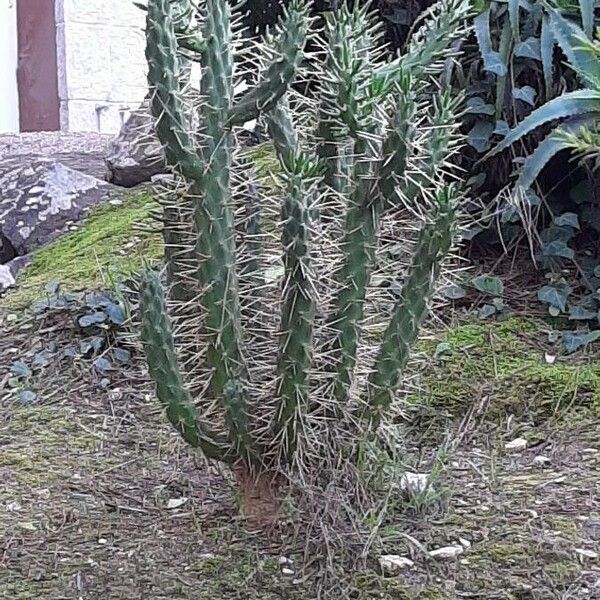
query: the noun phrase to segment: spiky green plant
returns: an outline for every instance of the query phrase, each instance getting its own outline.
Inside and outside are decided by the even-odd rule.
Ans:
[[[150,0],[147,10],[147,55],[157,129],[170,165],[182,179],[181,193],[165,199],[164,221],[168,287],[163,287],[160,273],[146,271],[141,286],[142,337],[152,378],[168,418],[186,440],[212,458],[261,470],[284,464],[300,464],[308,454],[320,455],[320,446],[377,426],[388,410],[431,300],[440,269],[454,239],[459,188],[448,182],[446,164],[455,147],[458,103],[429,83],[447,57],[450,42],[460,34],[470,6],[465,0],[440,0],[415,36],[406,55],[387,63],[367,9],[341,7],[314,38],[319,50],[307,58],[305,44],[311,21],[305,1],[292,1],[262,54],[236,30],[227,0],[205,0],[199,13],[190,18],[177,1]],[[256,118],[264,118],[281,166],[276,192],[256,198],[256,186],[247,181],[247,161],[240,158],[235,139],[236,127]],[[179,78],[182,62],[193,54],[201,69],[198,131],[190,130]],[[312,79],[312,100],[297,94],[290,85],[305,69]],[[256,59],[248,90],[236,94],[236,83],[250,54]],[[373,273],[394,283],[404,280],[399,297],[372,286]],[[406,271],[401,260],[387,260],[390,242],[397,244],[399,234],[405,255],[413,255]],[[421,229],[415,237],[399,225],[398,216],[410,217],[410,229]],[[280,240],[272,234],[278,217],[282,228]],[[379,323],[380,333],[372,335],[368,323]]]

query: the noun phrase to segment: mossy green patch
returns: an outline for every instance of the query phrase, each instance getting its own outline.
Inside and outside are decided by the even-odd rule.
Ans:
[[[219,556],[209,555],[198,563],[194,569],[196,575],[206,583],[198,598],[203,599],[239,597],[238,593],[251,600],[274,600],[284,597],[292,600],[306,598],[299,585],[294,584],[290,577],[281,573],[277,560],[271,557],[261,557],[250,551],[232,556]]]
[[[137,227],[150,224],[152,210],[157,208],[156,202],[149,193],[139,191],[123,197],[122,204],[103,206],[92,212],[86,222],[76,231],[66,235],[54,243],[34,253],[32,264],[19,275],[17,287],[2,300],[0,307],[17,308],[25,306],[42,295],[44,286],[51,281],[59,282],[65,290],[73,291],[103,287],[116,278],[126,276],[140,269],[144,259],[159,259],[162,255],[162,242],[159,234],[151,231],[149,227]]]
[[[459,416],[465,413],[482,393],[489,395],[488,416],[500,417],[512,414],[516,416],[528,415],[534,423],[561,415],[565,409],[582,408],[592,415],[600,415],[600,362],[587,363],[573,359],[559,359],[551,365],[546,362],[540,342],[545,325],[533,319],[512,318],[505,321],[482,323],[467,323],[451,329],[435,340],[422,343],[419,349],[433,358],[438,343],[443,342],[449,345],[450,351],[435,359],[436,365],[429,363],[421,374],[421,393],[409,396],[409,403],[432,409],[436,417]]]
[[[445,600],[449,596],[441,590],[430,586],[423,588],[419,586],[414,586],[407,583],[403,580],[402,576],[384,577],[373,571],[361,571],[355,573],[352,580],[354,590],[351,597],[360,600],[382,599],[389,600]]]
[[[81,464],[82,455],[95,452],[99,444],[99,439],[93,436],[76,424],[73,411],[62,407],[47,406],[15,407],[11,409],[9,424],[12,430],[28,433],[9,442],[0,454],[0,466],[9,468],[15,478],[25,484],[37,486],[61,475],[57,471],[57,465],[68,463],[70,456],[74,464],[67,464],[65,468],[72,468]],[[70,451],[65,453],[65,447]]]

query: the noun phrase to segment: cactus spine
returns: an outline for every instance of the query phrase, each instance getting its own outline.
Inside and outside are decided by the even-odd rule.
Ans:
[[[235,52],[239,39],[227,0],[204,0],[200,14],[190,13],[188,1],[150,0],[147,11],[147,52],[153,111],[169,163],[187,185],[183,198],[167,201],[164,217],[169,303],[157,274],[147,273],[141,282],[142,335],[150,372],[168,417],[189,443],[202,449],[207,456],[253,468],[272,468],[274,460],[294,464],[305,450],[314,418],[325,402],[329,421],[353,411],[375,427],[389,408],[434,290],[441,266],[453,243],[459,190],[433,177],[445,162],[455,139],[455,106],[442,91],[430,105],[427,133],[419,132],[416,123],[431,94],[423,94],[429,76],[447,52],[449,42],[458,35],[469,8],[464,0],[440,0],[411,47],[411,53],[387,64],[378,48],[378,33],[366,9],[341,7],[328,23],[317,69],[317,105],[309,132],[299,128],[292,107],[296,98],[289,87],[303,63],[305,41],[310,24],[307,5],[301,0],[291,2],[275,35],[270,37],[268,50],[258,58],[257,82],[241,95],[233,93],[238,69]],[[259,236],[262,206],[253,201],[237,212],[235,127],[257,117],[265,119],[281,166],[280,239],[277,244]],[[385,333],[377,342],[364,340],[363,321],[373,306],[369,298],[370,279],[382,246],[380,227],[405,203],[421,210],[424,220],[399,300],[395,301]],[[166,304],[186,305],[176,324],[184,328],[186,318],[198,325],[194,343],[204,369],[198,410],[181,373]],[[201,64],[199,129],[191,132],[180,85],[181,61],[194,60]],[[284,265],[280,284],[260,271],[267,264]],[[374,362],[365,365],[362,349],[368,342]],[[247,215],[241,228],[234,214]],[[357,413],[355,399],[364,398]]]

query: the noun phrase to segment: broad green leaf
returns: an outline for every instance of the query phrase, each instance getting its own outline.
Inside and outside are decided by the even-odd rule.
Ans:
[[[579,219],[577,214],[572,212],[567,212],[554,217],[554,224],[558,226],[565,226],[572,227],[576,229],[580,229]]]
[[[594,23],[594,0],[579,0],[580,9],[583,27],[583,29],[587,37],[591,39],[593,37]]]
[[[494,106],[485,102],[482,98],[478,97],[472,97],[467,100],[467,112],[474,114],[480,114],[493,115],[495,111]]]
[[[568,297],[573,291],[571,287],[565,284],[558,286],[547,285],[542,287],[537,294],[539,300],[550,305],[551,306],[556,308],[563,312],[566,311],[567,301]]]
[[[510,129],[507,122],[504,120],[497,120],[496,125],[493,133],[499,135],[504,136],[508,135]]]
[[[575,331],[569,332],[567,331],[563,332],[563,342],[567,353],[570,354],[583,347],[589,344],[600,339],[600,331],[596,330],[591,332],[587,331]]]
[[[497,144],[484,158],[485,159],[497,154],[524,136],[545,123],[562,118],[600,112],[600,91],[585,89],[567,93],[548,102],[530,114],[509,133],[506,138]]]
[[[452,350],[452,344],[448,342],[440,342],[437,346],[435,352],[434,357],[437,358],[444,355],[449,354]]]
[[[557,153],[570,147],[561,133],[564,130],[570,132],[576,131],[581,125],[600,117],[593,112],[588,118],[577,118],[564,123],[538,145],[532,154],[527,157],[523,165],[517,182],[517,186],[527,189],[531,186],[539,174],[546,165]]]
[[[539,174],[550,160],[559,152],[569,147],[564,140],[558,136],[552,134],[544,139],[536,148],[532,154],[528,156],[520,172],[519,178],[517,182],[517,186],[527,189],[531,186]]]
[[[553,257],[569,259],[574,259],[575,254],[573,249],[568,246],[565,241],[561,240],[555,240],[543,246],[542,252],[543,256],[549,257]]]
[[[512,95],[514,99],[523,101],[531,106],[535,106],[535,100],[536,92],[534,88],[528,85],[518,88],[513,88]]]
[[[487,275],[480,275],[471,280],[472,285],[480,292],[496,296],[501,296],[504,291],[504,286],[502,281],[499,277]]]
[[[480,308],[478,312],[478,315],[480,319],[485,319],[490,317],[497,313],[497,311],[496,307],[490,304],[485,304],[480,307]]]
[[[454,284],[445,287],[441,290],[441,294],[445,297],[451,300],[456,300],[464,298],[466,295],[466,291],[461,286]]]
[[[504,76],[507,72],[507,66],[499,53],[493,50],[492,45],[490,29],[490,8],[474,18],[474,24],[475,32],[479,48],[484,64],[484,69],[493,73],[499,76]]]
[[[553,61],[554,37],[550,26],[548,17],[544,13],[542,21],[540,40],[540,51],[543,69],[545,84],[546,99],[548,100],[551,95],[553,79]]]
[[[516,57],[529,58],[542,61],[540,40],[534,37],[530,37],[525,40],[516,44],[514,50],[514,54]]]
[[[486,152],[491,146],[491,137],[494,130],[494,126],[492,123],[485,121],[477,121],[467,135],[467,142],[480,153]]]
[[[569,320],[589,320],[597,318],[597,311],[592,311],[583,306],[576,305],[569,308]]]
[[[559,45],[567,57],[570,64],[578,73],[585,86],[597,87],[600,86],[600,59],[588,50],[582,47],[581,39],[586,37],[584,31],[574,23],[566,19],[556,10],[550,10],[550,24],[553,33]]]

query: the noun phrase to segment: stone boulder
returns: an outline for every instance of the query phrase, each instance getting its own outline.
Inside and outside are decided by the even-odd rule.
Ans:
[[[100,179],[107,180],[110,174],[105,161],[112,136],[105,134],[87,133],[41,132],[29,132],[17,134],[0,134],[0,170],[7,170],[2,165],[7,161],[12,162],[14,158],[22,163],[43,158],[48,158],[76,170]]]
[[[132,113],[110,145],[106,159],[106,163],[110,174],[109,180],[116,185],[127,187],[132,187],[144,182],[149,182],[157,175],[169,172],[166,162],[165,153],[154,129],[154,119],[151,113],[148,97],[137,110]],[[198,128],[199,122],[197,111],[193,108],[199,104],[199,93],[192,88],[186,91],[186,105],[189,111],[188,116],[190,127],[194,131]],[[253,122],[236,131],[238,144],[248,146],[258,144],[261,138],[256,134]]]
[[[0,278],[0,289],[5,288],[4,281],[11,285],[18,270],[27,264],[25,257],[38,248],[44,246],[66,232],[75,228],[77,223],[86,217],[89,211],[118,192],[118,188],[104,181],[70,168],[54,160],[42,159],[25,162],[17,157],[2,161],[0,165],[0,262],[3,266]]]
[[[145,100],[138,110],[132,113],[128,120],[123,125],[120,132],[111,142],[108,151],[106,162],[110,175],[109,180],[114,184],[125,187],[132,187],[141,183],[150,181],[153,176],[165,172],[166,168],[164,151],[155,133],[152,116],[150,110],[149,101]]]

